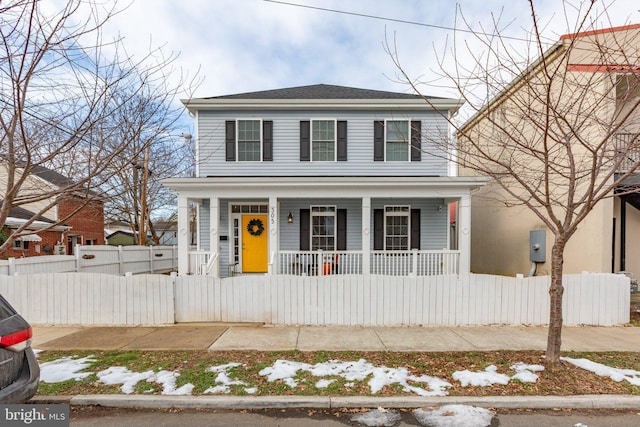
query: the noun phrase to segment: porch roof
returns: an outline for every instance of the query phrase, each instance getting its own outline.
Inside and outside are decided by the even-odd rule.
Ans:
[[[253,197],[257,198],[274,197],[284,198],[289,197],[322,197],[345,198],[378,197],[422,197],[455,198],[469,193],[473,190],[483,186],[490,180],[486,177],[208,177],[204,178],[173,178],[162,180],[164,185],[187,196],[200,198],[209,197],[214,193],[220,197]]]

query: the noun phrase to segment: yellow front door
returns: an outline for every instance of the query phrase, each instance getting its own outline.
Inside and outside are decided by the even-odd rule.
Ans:
[[[242,272],[261,272],[263,273],[268,271],[268,250],[267,215],[242,215]]]

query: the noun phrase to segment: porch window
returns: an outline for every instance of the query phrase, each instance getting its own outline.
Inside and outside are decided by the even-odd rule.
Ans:
[[[409,250],[410,216],[410,210],[409,206],[385,206],[385,250]]]
[[[410,143],[409,145],[410,123],[408,120],[387,120],[385,128],[385,161],[408,161],[409,157]]]
[[[260,161],[262,156],[261,147],[261,120],[237,120],[237,133],[238,137],[237,141],[238,161]]]
[[[312,161],[336,161],[336,120],[312,120],[312,139],[311,143],[312,147]]]
[[[336,206],[311,206],[311,221],[312,225],[311,230],[312,250],[324,250],[331,251],[335,250],[336,216]]]

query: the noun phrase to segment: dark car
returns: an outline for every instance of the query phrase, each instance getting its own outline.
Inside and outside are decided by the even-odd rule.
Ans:
[[[32,329],[29,323],[17,313],[9,303],[0,295],[0,403],[21,403],[27,401],[36,393],[39,382],[40,369],[34,353],[31,347]]]

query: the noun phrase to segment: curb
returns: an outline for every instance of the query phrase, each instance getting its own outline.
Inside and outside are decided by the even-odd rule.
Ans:
[[[190,409],[216,409],[239,410],[314,408],[319,409],[352,408],[408,408],[431,407],[448,404],[459,404],[498,409],[640,409],[640,396],[632,395],[585,395],[563,396],[485,396],[481,397],[467,396],[425,397],[413,396],[397,397],[343,396],[258,396],[252,397],[220,396],[97,395],[77,395],[75,396],[34,396],[30,402],[35,404],[64,403],[74,406],[96,406],[139,409],[167,409],[171,408]]]

